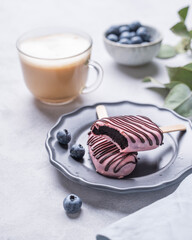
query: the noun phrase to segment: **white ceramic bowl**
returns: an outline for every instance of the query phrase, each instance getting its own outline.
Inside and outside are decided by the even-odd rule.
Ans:
[[[151,37],[151,42],[139,44],[122,44],[108,40],[106,37],[107,30],[104,34],[104,42],[106,49],[109,54],[116,62],[124,65],[133,66],[137,66],[145,64],[149,62],[157,55],[161,45],[162,40],[162,36],[160,32],[155,28],[150,26],[143,26],[146,27]]]

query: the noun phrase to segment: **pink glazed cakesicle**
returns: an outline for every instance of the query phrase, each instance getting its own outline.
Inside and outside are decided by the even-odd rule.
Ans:
[[[166,127],[159,127],[147,117],[143,116],[128,116],[108,117],[105,107],[102,104],[96,107],[97,114],[99,119],[93,123],[90,130],[87,144],[89,149],[90,156],[96,169],[96,171],[105,176],[118,178],[122,178],[130,174],[135,168],[137,161],[137,152],[140,151],[152,150],[163,144],[163,133],[173,131],[185,131],[186,129],[184,125],[178,125]]]
[[[163,133],[171,132],[176,131],[185,131],[186,127],[183,125],[177,125],[160,127],[147,117],[145,116],[127,116],[129,115],[121,116],[110,117],[109,118],[104,105],[98,105],[96,108],[97,114],[99,119],[92,124],[91,131],[96,135],[102,135],[107,139],[114,142],[115,145],[122,151],[129,152],[133,152],[150,150],[154,149],[163,144]]]
[[[135,168],[137,161],[137,154],[136,152],[132,153],[128,153],[120,151],[120,150],[113,142],[108,140],[104,137],[102,136],[98,136],[90,132],[89,133],[88,145],[90,156],[95,167],[97,172],[101,174],[109,177],[122,178],[125,176],[129,175]]]
[[[98,136],[103,136],[110,141],[111,141],[123,152],[133,152],[150,150],[154,149],[163,144],[163,133],[161,129],[154,123],[148,118],[143,116],[119,116],[117,117],[113,117],[103,118],[98,120],[92,125],[91,130],[92,133]]]

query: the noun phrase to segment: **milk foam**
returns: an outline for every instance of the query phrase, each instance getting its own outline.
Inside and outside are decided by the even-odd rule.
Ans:
[[[26,40],[22,43],[20,48],[22,52],[26,53],[28,55],[39,58],[53,59],[60,58],[65,58],[80,54],[80,53],[84,52],[88,48],[90,44],[88,40],[78,35],[72,34],[56,34],[54,35],[50,35],[42,37],[29,39],[30,40]]]
[[[82,53],[88,49],[90,45],[90,42],[86,39],[78,35],[67,33],[65,34],[58,34],[43,36],[44,37],[33,38],[23,41],[20,46],[20,50],[24,53],[29,56],[33,57],[35,58],[27,58],[29,57],[23,55],[21,56],[23,60],[32,63],[30,64],[41,65],[46,65],[51,66],[51,65],[55,66],[56,65],[69,64],[78,61],[87,57],[87,53],[83,54],[73,59],[69,57],[71,57]],[[55,59],[61,59],[56,61],[55,63]],[[38,60],[40,59],[47,59],[45,60]],[[70,58],[68,59],[66,60],[65,58]]]

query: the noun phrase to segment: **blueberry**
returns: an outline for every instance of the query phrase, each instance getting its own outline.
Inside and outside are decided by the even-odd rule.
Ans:
[[[107,30],[106,35],[112,34],[119,35],[119,26],[112,26]]]
[[[85,153],[85,150],[81,144],[75,144],[71,147],[70,152],[70,154],[73,158],[78,159],[82,159]]]
[[[138,28],[136,32],[137,36],[139,36],[145,41],[149,41],[150,37],[150,35],[148,33],[146,28],[145,27],[142,27]]]
[[[63,202],[63,206],[65,210],[68,214],[74,214],[80,211],[82,205],[82,201],[77,195],[71,194],[69,195],[65,198]]]
[[[129,33],[130,29],[129,25],[122,25],[124,26],[120,26],[119,29],[119,34],[124,33],[122,32],[128,31]]]
[[[71,140],[71,135],[65,128],[63,131],[59,131],[57,134],[57,138],[59,142],[59,143],[64,144],[68,144]]]
[[[134,44],[139,44],[143,42],[142,38],[138,36],[133,36],[135,37],[131,38],[131,43]]]
[[[120,35],[120,39],[123,38],[129,38],[130,39],[136,35],[136,33],[134,32],[126,32],[128,31],[124,32]]]
[[[133,22],[129,25],[131,30],[132,31],[136,31],[140,26],[141,28],[141,23],[137,21]]]
[[[127,38],[121,38],[118,43],[125,44],[131,44],[131,40]]]
[[[118,36],[114,34],[109,34],[107,37],[108,40],[116,42],[118,41]]]

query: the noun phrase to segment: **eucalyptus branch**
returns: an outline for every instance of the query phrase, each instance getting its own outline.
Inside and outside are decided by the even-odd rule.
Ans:
[[[174,45],[162,45],[159,52],[157,56],[159,58],[165,59],[166,58],[171,58],[177,55],[177,54],[184,53],[190,50],[192,52],[191,42],[192,40],[192,30],[189,30],[185,22],[186,19],[188,14],[189,6],[188,6],[179,10],[178,13],[180,19],[181,20],[169,29],[176,35],[180,37],[181,37],[181,41],[178,44]]]

